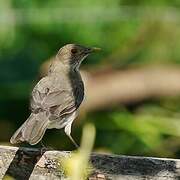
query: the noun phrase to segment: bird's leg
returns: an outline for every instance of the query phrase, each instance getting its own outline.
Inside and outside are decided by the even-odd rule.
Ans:
[[[75,141],[70,134],[68,136],[76,148],[79,148],[79,146]]]
[[[41,146],[41,150],[42,152],[52,150],[56,150],[50,146],[45,146],[43,142],[43,140],[40,141]]]
[[[46,147],[43,142],[41,138],[40,144],[42,149],[43,148],[47,148]]]
[[[66,134],[69,138],[76,148],[79,148],[79,146],[72,137],[71,134],[71,128],[72,122],[70,122],[65,128],[64,130]]]
[[[47,149],[42,140],[41,138],[40,145],[41,145],[40,150],[41,155],[43,155],[46,150],[47,152]]]

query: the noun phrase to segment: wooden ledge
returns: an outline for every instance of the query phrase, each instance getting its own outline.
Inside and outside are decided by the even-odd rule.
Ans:
[[[91,154],[91,161],[95,169],[92,175],[89,179],[98,179],[102,180],[104,179],[131,180],[151,179],[155,180],[180,179],[180,160],[176,159],[159,158],[145,157],[137,157],[112,155],[98,154]],[[4,146],[0,146],[0,179],[7,175],[12,177],[15,179],[20,179],[27,180],[25,179],[38,180],[47,180],[66,179],[63,172],[60,168],[59,159],[65,157],[70,156],[70,152],[56,151],[45,151],[43,154],[39,149],[31,148]]]

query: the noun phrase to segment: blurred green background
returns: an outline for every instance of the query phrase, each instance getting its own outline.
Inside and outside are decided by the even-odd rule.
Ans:
[[[71,0],[48,0],[44,1],[40,0],[1,0],[0,3],[0,140],[1,144],[8,144],[10,137],[14,132],[26,119],[30,115],[29,106],[29,101],[30,93],[34,85],[38,80],[41,65],[55,54],[62,45],[69,43],[76,43],[88,46],[96,46],[104,49],[100,53],[93,55],[83,62],[82,69],[91,69],[91,71],[103,67],[109,67],[120,71],[124,71],[138,67],[165,66],[173,65],[180,69],[180,0],[81,0],[77,1]],[[79,143],[81,135],[81,130],[84,123],[89,122],[94,122],[97,132],[94,150],[102,152],[132,155],[144,155],[180,158],[180,96],[172,97],[166,97],[160,98],[149,98],[145,100],[139,100],[138,103],[119,103],[119,105],[95,110],[87,113],[79,118],[78,122],[73,127],[73,136]],[[66,150],[73,150],[73,146],[62,130],[48,130],[43,140],[44,144],[51,147]]]

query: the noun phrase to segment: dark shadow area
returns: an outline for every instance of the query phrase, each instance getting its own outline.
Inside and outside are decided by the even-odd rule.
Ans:
[[[40,150],[35,149],[35,150],[28,148],[19,147],[18,151],[17,151],[4,176],[9,176],[17,180],[28,180],[31,175],[32,172],[35,166],[38,161],[43,155],[46,152],[39,149]]]

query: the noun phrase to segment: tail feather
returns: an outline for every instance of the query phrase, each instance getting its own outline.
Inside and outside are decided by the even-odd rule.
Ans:
[[[11,138],[10,141],[13,145],[14,144],[26,141],[27,142],[32,145],[37,144],[42,138],[47,128],[49,123],[49,119],[46,116],[45,112],[40,112],[37,114],[32,113],[29,117],[23,124],[14,134]]]

